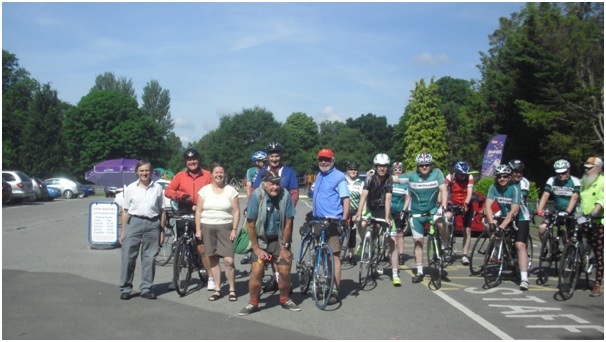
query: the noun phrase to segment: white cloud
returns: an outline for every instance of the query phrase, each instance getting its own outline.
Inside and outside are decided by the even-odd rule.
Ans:
[[[195,129],[195,125],[193,123],[189,118],[177,117],[174,119],[175,128],[185,129],[190,130]]]
[[[420,55],[417,56],[414,61],[416,65],[422,65],[437,66],[445,64],[451,64],[451,60],[450,59],[447,55],[443,54],[438,55],[434,56],[430,53],[429,52],[425,52]]]

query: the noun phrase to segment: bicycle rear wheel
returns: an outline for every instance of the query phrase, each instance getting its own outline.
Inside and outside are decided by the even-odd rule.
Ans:
[[[455,237],[455,229],[453,224],[449,224],[448,227],[448,239],[447,247],[444,251],[445,256],[450,258],[453,254],[454,253]]]
[[[369,279],[371,274],[372,264],[372,252],[373,240],[370,232],[367,232],[364,238],[362,245],[362,250],[360,258],[359,267],[360,265],[359,274],[359,280],[360,288],[364,289]]]
[[[437,238],[432,235],[428,235],[427,250],[428,270],[430,274],[430,280],[436,289],[440,289],[441,285],[443,269],[443,260],[440,254],[440,249],[441,247]]]
[[[487,233],[484,231],[477,237],[470,254],[469,261],[470,274],[476,276],[482,273],[484,261],[484,257],[487,251],[488,246],[490,239]]]
[[[302,239],[300,250],[299,260],[297,264],[297,271],[299,278],[299,287],[302,294],[306,294],[308,292],[314,263],[312,258],[313,252],[313,241],[311,236],[307,236]]]
[[[503,238],[496,239],[492,238],[487,247],[487,251],[484,258],[483,274],[486,286],[490,288],[498,286],[501,282],[502,278],[502,274],[504,267],[505,247]]]
[[[332,250],[328,245],[322,245],[318,250],[318,254],[316,263],[316,267],[313,273],[313,293],[316,306],[320,309],[324,309],[329,302],[334,284],[334,277],[333,273],[334,267],[334,262]]]
[[[165,231],[165,238],[163,243],[161,244],[158,252],[154,258],[155,265],[163,266],[167,264],[171,259],[174,253],[176,245],[177,239],[173,229],[167,228]]]
[[[193,266],[191,258],[190,247],[185,238],[181,237],[178,241],[177,247],[175,251],[174,261],[173,265],[174,267],[173,280],[176,286],[176,292],[181,296],[185,296],[191,279],[191,275],[193,271]]]
[[[579,274],[580,263],[578,259],[578,250],[574,243],[568,243],[565,247],[560,264],[559,271],[559,292],[564,300],[568,300],[573,296]]]
[[[558,263],[557,262],[557,251],[555,251],[555,240],[553,236],[548,236],[542,244],[540,249],[538,270],[536,283],[540,285],[546,284],[550,277],[557,276]]]

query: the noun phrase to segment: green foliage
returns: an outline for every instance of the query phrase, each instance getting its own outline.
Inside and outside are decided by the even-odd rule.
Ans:
[[[366,142],[372,144],[377,152],[377,153],[381,152],[391,154],[391,150],[393,145],[392,139],[393,133],[393,127],[387,124],[387,119],[383,116],[379,116],[369,113],[361,116],[355,119],[349,118],[346,121],[346,125],[351,128],[357,129],[361,132],[363,137]]]
[[[494,184],[495,178],[493,177],[484,177],[482,178],[474,184],[474,191],[478,192],[484,196],[486,196],[490,187],[490,186]]]
[[[111,72],[106,72],[102,75],[99,75],[96,77],[95,84],[90,91],[91,92],[98,90],[111,90],[115,91],[120,92],[136,100],[135,90],[134,89],[132,80],[125,77],[118,78]]]
[[[441,105],[438,93],[438,85],[432,82],[429,86],[425,86],[424,80],[416,83],[415,90],[412,91],[411,98],[407,113],[409,117],[406,122],[406,134],[404,138],[405,151],[403,163],[407,169],[414,169],[416,166],[415,159],[418,154],[423,152],[427,152],[431,154],[433,158],[435,167],[441,169],[448,170],[447,162],[446,125],[445,119],[440,110]]]
[[[528,199],[533,200],[537,200],[539,197],[539,189],[537,185],[534,181],[531,181],[528,195]]]

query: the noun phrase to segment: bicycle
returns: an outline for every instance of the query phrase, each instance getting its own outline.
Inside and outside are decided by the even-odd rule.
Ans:
[[[331,224],[339,224],[339,220],[332,218],[312,218],[304,223],[300,230],[300,234],[303,236],[300,246],[299,259],[297,265],[297,271],[299,275],[299,285],[302,293],[305,294],[309,289],[311,281],[313,297],[316,307],[322,310],[327,306],[333,290],[335,280],[334,275],[334,258],[332,250],[327,242],[327,230]]]
[[[559,292],[564,300],[568,300],[573,296],[580,273],[585,273],[586,283],[587,287],[591,290],[590,277],[595,281],[596,262],[594,255],[592,258],[592,249],[589,243],[590,238],[589,235],[594,228],[593,218],[581,215],[576,218],[576,223],[569,239],[564,248],[559,268],[558,283]],[[583,236],[587,240],[583,243]]]
[[[469,261],[469,266],[471,275],[476,276],[481,275],[483,270],[484,258],[490,239],[490,235],[486,227],[486,224],[484,224],[485,229],[478,236],[470,252]],[[480,219],[484,220],[485,216],[483,212]],[[476,220],[475,215],[474,216],[474,220]]]
[[[515,231],[517,231],[513,221],[508,226],[501,230],[497,230],[493,232],[486,250],[487,251],[484,257],[483,274],[486,287],[491,288],[498,286],[502,282],[503,272],[507,267],[513,270],[514,275],[517,279],[521,278],[517,250],[515,246]],[[533,252],[532,239],[529,234],[526,244],[526,249],[528,256],[528,270],[531,270]],[[494,217],[500,225],[504,218],[500,217]]]
[[[456,241],[455,234],[455,230],[456,218],[459,214],[463,219],[465,211],[463,207],[449,203],[447,209],[449,211],[452,213],[452,217],[448,224],[448,241],[446,241],[445,250],[445,256],[452,260],[452,255],[456,252],[454,248]],[[465,229],[463,226],[463,234],[465,234]]]
[[[539,264],[536,283],[540,285],[546,284],[550,276],[558,276],[560,259],[562,254],[563,249],[562,247],[566,244],[567,226],[566,221],[569,217],[567,212],[562,211],[551,213],[546,210],[544,215],[548,220],[549,223],[546,228],[545,239],[541,245],[539,257]],[[555,275],[554,275],[550,272],[555,272]],[[556,226],[557,230],[553,231]],[[553,264],[555,267],[551,268]]]
[[[378,275],[378,271],[377,267],[379,263],[384,256],[384,252],[382,253],[382,249],[385,244],[385,236],[389,234],[389,230],[385,219],[371,217],[360,218],[369,221],[365,235],[362,242],[362,247],[360,259],[359,280],[360,288],[364,289],[370,277],[375,278],[375,275]]]
[[[190,223],[195,219],[193,214],[176,216],[175,225],[176,227],[178,221],[184,221],[185,228],[182,236],[178,238],[174,256],[173,273],[173,281],[175,285],[177,293],[181,296],[185,296],[191,280],[191,276],[194,271],[198,271],[200,281],[203,281],[206,271],[202,265],[200,255],[198,254],[197,247],[195,240],[195,231],[190,227]]]
[[[164,242],[159,245],[159,249],[154,258],[155,265],[164,266],[169,263],[173,256],[176,249],[178,239],[177,235],[175,231],[175,217],[171,214],[165,212],[166,218],[165,222],[166,222]]]
[[[442,284],[442,279],[444,275],[444,268],[445,252],[442,248],[442,243],[439,231],[435,229],[434,215],[429,212],[417,214],[411,214],[412,218],[417,218],[425,216],[429,216],[429,224],[427,244],[426,243],[427,254],[428,270],[430,273],[430,283],[434,286],[436,290],[440,289]],[[445,220],[444,214],[441,217],[444,222]]]

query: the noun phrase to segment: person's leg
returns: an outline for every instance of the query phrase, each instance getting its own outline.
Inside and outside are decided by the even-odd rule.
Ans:
[[[121,264],[120,289],[122,293],[128,293],[132,292],[134,275],[136,264],[136,260],[138,256],[141,243],[142,230],[137,223],[137,218],[131,218],[124,229],[126,229],[123,243],[121,247]]]
[[[141,262],[142,270],[141,275],[142,279],[140,288],[142,293],[144,293],[151,290],[155,275],[155,266],[154,257],[158,250],[158,242],[160,233],[159,220],[155,222],[149,221],[144,221],[145,227],[142,237],[141,258]]]
[[[229,286],[229,291],[231,292],[235,291],[235,273],[234,258],[229,256],[225,256],[223,260],[225,267],[225,273]]]
[[[221,269],[219,263],[219,256],[215,255],[207,257],[209,258],[209,260],[211,268],[211,277],[215,280],[216,290],[220,292],[221,276]]]

